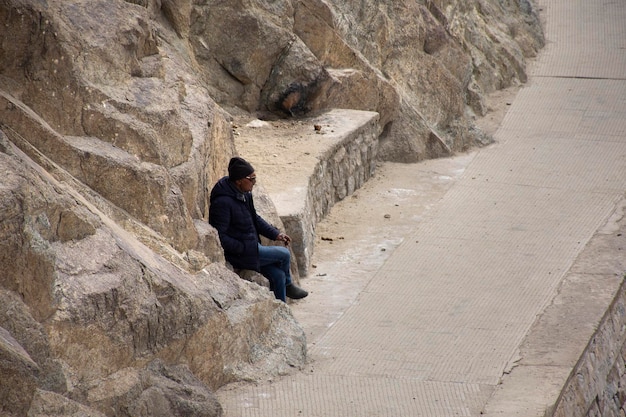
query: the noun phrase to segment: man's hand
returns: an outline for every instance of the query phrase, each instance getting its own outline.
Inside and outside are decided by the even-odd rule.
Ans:
[[[279,234],[276,238],[277,241],[281,241],[284,242],[285,246],[289,246],[291,239],[289,236],[284,233],[279,233]]]

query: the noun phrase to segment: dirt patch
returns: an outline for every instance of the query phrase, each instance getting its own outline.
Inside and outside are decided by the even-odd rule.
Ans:
[[[504,119],[505,116],[520,88],[518,85],[507,89],[496,91],[486,98],[486,105],[488,112],[485,116],[476,120],[476,125],[487,134],[494,135]]]
[[[378,114],[371,112],[335,109],[320,115],[304,119],[291,119],[276,121],[266,121],[242,117],[237,118],[233,126],[236,149],[241,156],[251,162],[257,172],[260,184],[272,195],[284,193],[296,188],[301,189],[306,188],[310,182],[310,177],[321,160],[329,158],[328,153],[342,145],[354,132],[367,126],[375,129]]]

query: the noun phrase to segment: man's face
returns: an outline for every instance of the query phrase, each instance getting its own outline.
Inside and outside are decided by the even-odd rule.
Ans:
[[[254,184],[255,186],[256,180],[256,176],[255,172],[252,172],[252,173],[245,177],[241,179],[236,181],[236,185],[237,184],[239,189],[243,192],[248,192],[252,191]]]

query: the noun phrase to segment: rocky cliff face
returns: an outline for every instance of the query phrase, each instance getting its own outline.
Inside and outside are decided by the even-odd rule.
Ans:
[[[446,0],[345,2],[340,0],[238,0],[226,2],[206,0],[0,0],[0,375],[0,404],[2,415],[220,415],[220,408],[209,390],[235,380],[260,378],[303,365],[306,349],[304,333],[291,315],[289,307],[273,300],[268,290],[239,278],[226,268],[215,232],[206,224],[210,186],[225,173],[228,160],[235,152],[230,117],[241,113],[279,121],[340,107],[380,112],[383,130],[378,155],[393,161],[413,161],[447,154],[490,141],[471,122],[486,111],[482,98],[489,92],[525,81],[525,61],[543,45],[537,14],[528,0]],[[269,201],[260,208],[264,216],[279,224]]]

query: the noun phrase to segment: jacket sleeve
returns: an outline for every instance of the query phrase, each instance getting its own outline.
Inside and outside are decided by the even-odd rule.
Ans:
[[[258,231],[260,235],[272,240],[276,240],[276,238],[280,232],[277,228],[273,226],[263,219],[261,216],[257,215],[257,223]]]
[[[210,207],[209,223],[218,231],[219,238],[222,246],[225,251],[235,254],[240,254],[244,252],[245,246],[243,242],[230,236],[228,233],[232,215],[231,208],[223,199],[219,198],[213,201]]]

